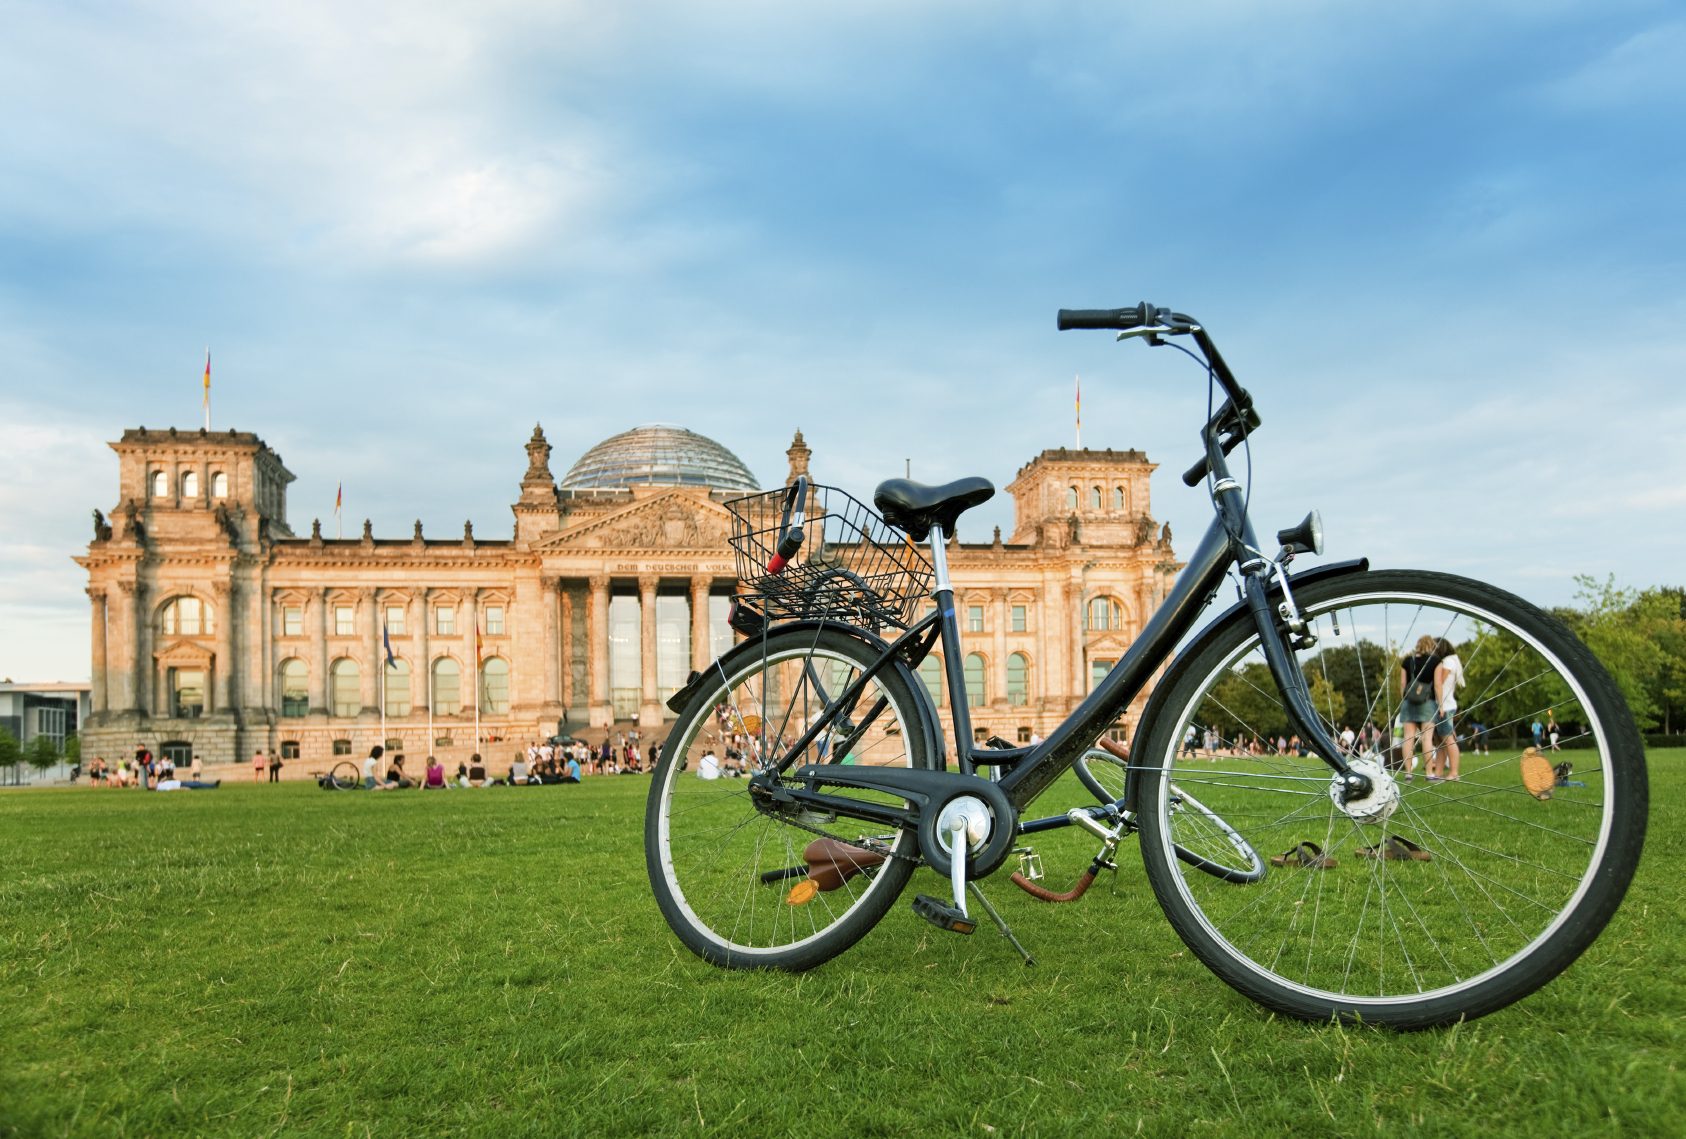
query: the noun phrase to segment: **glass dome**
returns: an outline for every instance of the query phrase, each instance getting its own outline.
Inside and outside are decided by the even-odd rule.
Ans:
[[[647,484],[703,486],[744,493],[757,492],[761,487],[743,462],[727,448],[704,436],[674,425],[654,424],[640,426],[603,440],[585,453],[558,483],[562,491],[628,487]]]

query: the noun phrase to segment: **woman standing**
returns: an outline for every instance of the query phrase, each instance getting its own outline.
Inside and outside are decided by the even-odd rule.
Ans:
[[[1438,716],[1434,726],[1436,750],[1430,761],[1428,778],[1432,781],[1441,776],[1452,781],[1459,781],[1461,753],[1455,730],[1455,715],[1458,709],[1456,693],[1466,682],[1464,671],[1454,645],[1445,638],[1440,638],[1435,646],[1441,662],[1435,671],[1435,687],[1438,698]]]
[[[1407,783],[1414,778],[1416,752],[1419,742],[1430,780],[1439,780],[1434,773],[1435,756],[1431,735],[1432,727],[1437,717],[1436,679],[1440,658],[1436,651],[1437,643],[1435,637],[1424,635],[1418,639],[1413,654],[1404,658],[1401,663],[1402,700],[1399,715],[1402,731],[1401,764]]]

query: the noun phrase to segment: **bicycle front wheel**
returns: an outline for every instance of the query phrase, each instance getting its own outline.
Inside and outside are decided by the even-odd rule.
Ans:
[[[1568,967],[1598,934],[1616,909],[1637,867],[1646,822],[1647,788],[1640,738],[1621,695],[1599,663],[1562,623],[1510,594],[1466,579],[1413,571],[1381,571],[1305,584],[1295,596],[1317,642],[1296,655],[1330,737],[1353,728],[1352,764],[1371,775],[1379,790],[1363,803],[1343,803],[1324,760],[1302,747],[1277,745],[1291,730],[1250,619],[1236,618],[1167,677],[1168,695],[1142,746],[1141,842],[1149,879],[1170,921],[1191,950],[1229,984],[1268,1007],[1307,1019],[1340,1018],[1416,1029],[1484,1015],[1533,992]],[[1267,874],[1240,888],[1194,872],[1175,850],[1198,817],[1179,809],[1179,789],[1187,789],[1271,858]],[[1458,653],[1467,677],[1454,720],[1416,727],[1400,724],[1401,662],[1427,636]],[[1560,724],[1562,753],[1547,760],[1532,751],[1534,721]],[[1181,755],[1189,727],[1222,740],[1217,756]],[[1430,741],[1421,768],[1405,752],[1407,734]],[[1573,778],[1552,779],[1552,762],[1570,760]]]
[[[653,775],[646,816],[646,860],[653,891],[669,925],[688,947],[711,963],[728,967],[806,970],[853,946],[887,911],[910,878],[918,852],[917,836],[910,832],[871,833],[868,824],[750,794],[750,776],[779,760],[810,726],[824,717],[824,727],[789,768],[828,763],[928,767],[919,701],[896,666],[883,668],[847,706],[831,707],[878,657],[869,644],[835,629],[775,631],[711,666],[705,682],[670,731]],[[830,851],[830,871],[810,873],[809,853]],[[835,789],[836,793],[902,804],[877,792]]]

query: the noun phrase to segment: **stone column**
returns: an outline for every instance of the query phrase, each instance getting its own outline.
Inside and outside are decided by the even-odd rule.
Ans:
[[[93,712],[103,714],[108,711],[107,662],[107,632],[106,628],[107,606],[105,590],[88,587],[86,592],[91,602],[91,703]]]
[[[565,711],[571,710],[574,703],[573,679],[574,667],[574,642],[572,634],[574,619],[573,594],[563,579],[557,579],[558,604],[560,608],[560,629],[557,656],[560,669],[560,700]]]
[[[360,591],[358,603],[364,642],[368,650],[365,655],[370,664],[361,670],[360,683],[360,700],[363,710],[374,710],[378,715],[382,698],[382,680],[381,671],[385,666],[378,612],[379,602],[377,592],[374,588],[365,588]]]
[[[709,601],[712,578],[697,574],[690,579],[691,651],[691,670],[699,672],[706,668],[711,658],[709,618]]]
[[[407,618],[410,622],[413,649],[411,663],[412,687],[412,713],[425,720],[432,702],[431,686],[432,678],[432,665],[430,653],[431,628],[430,623],[429,590],[424,589],[412,598],[407,608]],[[428,739],[427,746],[430,752],[434,742]]]
[[[659,580],[658,576],[646,574],[638,577],[640,605],[640,728],[651,731],[662,721],[662,711],[659,696],[657,662],[658,645],[656,611],[656,592]]]
[[[559,578],[542,574],[539,583],[542,614],[542,686],[539,703],[544,708],[560,702],[560,684],[559,667],[560,655]],[[531,659],[531,652],[524,654],[524,659]]]
[[[132,642],[134,646],[133,679],[134,707],[147,714],[157,714],[159,710],[153,704],[153,634],[149,611],[149,589],[145,583],[137,579],[132,588]]]
[[[212,582],[214,601],[213,612],[215,655],[209,693],[210,711],[218,713],[233,710],[235,689],[234,674],[236,670],[234,628],[236,617],[234,610],[235,596],[231,583],[224,581]]]
[[[479,628],[479,589],[468,589],[463,592],[463,609],[464,625],[459,627],[464,638],[465,676],[465,697],[462,703],[463,710],[471,719],[481,703],[480,654],[476,651]]]
[[[331,715],[329,672],[330,659],[327,638],[328,606],[329,589],[323,588],[313,592],[307,600],[307,609],[315,607],[314,620],[308,610],[305,619],[311,635],[311,654],[314,659],[314,665],[310,670],[310,702],[312,709],[319,710],[326,715]]]
[[[991,609],[993,613],[992,624],[992,648],[996,683],[990,687],[996,695],[994,703],[998,703],[1004,708],[1008,707],[1007,694],[1007,632],[1008,620],[1007,591],[1003,588],[997,587],[990,590]]]
[[[605,574],[596,574],[589,578],[589,613],[588,680],[590,703],[588,718],[592,727],[607,727],[613,723],[613,713],[609,693],[609,637],[608,633],[609,577]]]

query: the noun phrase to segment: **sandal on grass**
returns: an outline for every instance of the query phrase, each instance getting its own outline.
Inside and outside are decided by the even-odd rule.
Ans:
[[[1270,864],[1280,867],[1295,866],[1305,868],[1329,869],[1338,866],[1337,861],[1324,855],[1321,847],[1311,841],[1302,841],[1296,847],[1270,858]]]
[[[1428,852],[1412,841],[1396,835],[1391,835],[1379,846],[1359,847],[1356,852],[1359,857],[1375,859],[1380,858],[1391,861],[1431,861],[1432,857]]]

